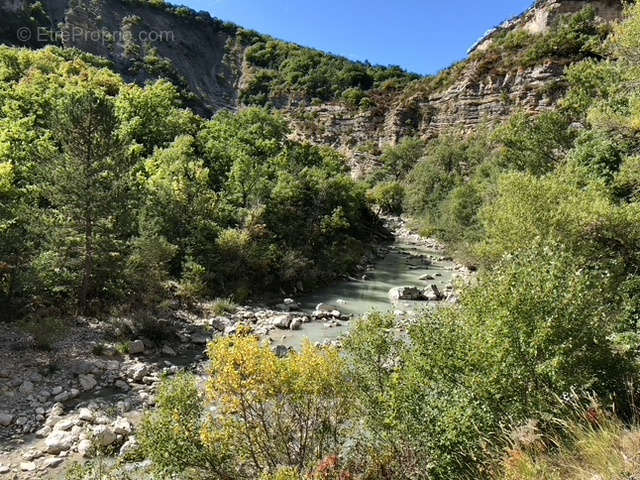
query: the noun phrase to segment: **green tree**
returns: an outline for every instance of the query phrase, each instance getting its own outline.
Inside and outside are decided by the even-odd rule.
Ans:
[[[61,100],[57,110],[57,123],[55,134],[61,146],[61,153],[41,169],[44,185],[43,191],[52,208],[43,214],[53,229],[47,236],[48,255],[66,263],[72,278],[72,289],[82,310],[87,311],[91,300],[98,297],[104,298],[106,285],[119,274],[117,267],[122,248],[119,228],[126,212],[129,174],[129,166],[124,162],[123,145],[117,133],[119,124],[115,112],[114,100],[101,91],[90,88],[70,88]]]

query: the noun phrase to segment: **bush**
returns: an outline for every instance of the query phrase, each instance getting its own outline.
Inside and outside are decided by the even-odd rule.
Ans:
[[[402,212],[404,197],[404,187],[398,182],[385,182],[377,185],[367,192],[367,200],[374,205],[378,207],[378,213],[393,214],[400,215]]]
[[[299,353],[280,360],[268,347],[262,347],[254,337],[237,337],[217,340],[208,347],[211,360],[211,378],[207,386],[207,396],[219,409],[202,433],[204,444],[212,449],[223,438],[234,453],[236,462],[234,478],[255,478],[262,473],[275,474],[283,467],[294,468],[301,472],[310,472],[316,461],[338,450],[351,405],[348,384],[344,375],[344,361],[335,349],[318,349],[306,344]]]
[[[205,479],[230,478],[226,468],[231,454],[225,450],[224,444],[205,444],[201,438],[201,433],[206,417],[206,410],[195,377],[185,374],[170,380],[164,380],[158,389],[156,408],[143,419],[137,438],[145,458],[152,459],[156,474],[170,476],[175,475],[184,476],[195,475],[199,478]]]
[[[571,393],[573,389],[597,392],[605,397],[618,394],[623,401],[626,380],[636,375],[630,355],[620,354],[611,340],[611,335],[626,328],[617,286],[603,271],[583,268],[584,262],[556,244],[555,248],[535,247],[512,257],[479,279],[478,285],[463,294],[460,307],[443,308],[434,313],[426,314],[410,332],[411,341],[404,350],[396,347],[395,333],[377,317],[371,318],[371,328],[357,326],[346,344],[349,351],[354,351],[358,392],[365,407],[363,411],[370,433],[361,435],[377,451],[393,451],[401,444],[403,452],[413,452],[394,465],[398,470],[422,472],[425,478],[455,478],[467,474],[477,479],[487,440],[498,438],[502,422],[521,422],[538,415],[552,413],[556,407],[555,397]]]

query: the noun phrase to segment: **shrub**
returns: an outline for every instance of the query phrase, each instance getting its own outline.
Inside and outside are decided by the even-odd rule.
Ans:
[[[230,478],[226,468],[230,453],[226,451],[224,443],[203,443],[201,433],[206,417],[205,407],[195,377],[184,374],[171,379],[164,380],[158,389],[156,408],[143,419],[137,438],[145,457],[151,459],[157,475],[195,475],[199,478],[205,479]]]
[[[404,198],[404,187],[398,182],[385,182],[377,185],[367,192],[367,200],[374,205],[378,207],[378,212],[388,214],[401,214]]]
[[[594,391],[605,397],[610,394],[624,395],[625,381],[636,374],[631,358],[616,351],[609,337],[625,327],[620,311],[621,300],[615,283],[605,272],[584,268],[581,260],[559,246],[554,248],[534,247],[510,258],[489,274],[481,276],[478,285],[464,293],[460,307],[443,309],[425,315],[410,332],[411,341],[408,350],[399,357],[389,348],[393,332],[383,334],[381,329],[356,329],[355,335],[364,335],[364,340],[356,338],[357,344],[382,346],[358,357],[363,379],[382,379],[367,382],[357,390],[366,398],[373,398],[380,407],[363,411],[378,428],[371,441],[377,451],[393,450],[402,441],[403,451],[415,453],[403,459],[407,462],[402,468],[414,468],[429,478],[454,478],[465,473],[477,478],[486,439],[498,438],[501,422],[519,422],[540,414],[554,412],[555,397],[570,393],[573,389]]]
[[[282,467],[296,468],[301,472],[309,472],[317,461],[338,449],[351,406],[348,384],[344,375],[344,361],[335,349],[318,349],[306,344],[299,353],[280,360],[268,347],[262,347],[256,338],[249,336],[221,339],[210,345],[211,378],[207,386],[207,396],[219,409],[203,432],[202,437],[206,446],[213,447],[223,438],[227,441],[236,458],[236,478],[255,478],[262,473],[276,474]]]
[[[47,316],[34,315],[21,321],[20,326],[21,330],[31,336],[37,349],[48,351],[52,349],[53,345],[64,337],[67,327],[64,321],[60,318]]]
[[[213,315],[220,316],[227,314],[232,314],[237,311],[238,307],[231,299],[224,298],[217,299],[210,305],[209,310]]]

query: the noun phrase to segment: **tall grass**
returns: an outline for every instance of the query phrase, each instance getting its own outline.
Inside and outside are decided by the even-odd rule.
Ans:
[[[640,479],[640,424],[635,421],[626,423],[613,413],[606,411],[593,401],[590,406],[582,406],[576,401],[572,401],[573,413],[566,419],[553,419],[553,433],[544,434],[534,425],[530,424],[512,433],[509,438],[510,444],[497,472],[494,476],[494,480],[625,480]]]

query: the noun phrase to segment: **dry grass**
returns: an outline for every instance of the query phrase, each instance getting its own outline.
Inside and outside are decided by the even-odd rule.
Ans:
[[[607,414],[596,407],[580,410],[575,419],[568,421],[558,421],[560,433],[552,437],[527,435],[535,440],[522,442],[514,439],[501,465],[501,473],[494,478],[502,480],[640,480],[640,425],[626,425],[614,415]]]

